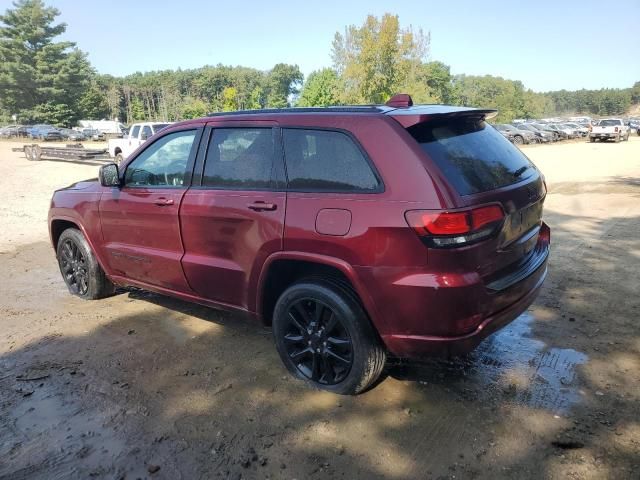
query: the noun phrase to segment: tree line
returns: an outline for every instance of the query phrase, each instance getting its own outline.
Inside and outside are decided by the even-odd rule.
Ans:
[[[331,49],[333,66],[312,72],[305,81],[298,66],[279,63],[267,72],[247,67],[209,66],[195,69],[154,71],[119,77],[98,74],[91,66],[86,55],[73,43],[55,39],[67,29],[65,23],[55,23],[60,11],[44,4],[42,0],[18,0],[0,18],[0,121],[7,124],[15,113],[20,123],[51,123],[57,125],[73,125],[80,119],[118,119],[125,123],[146,120],[172,121],[203,116],[210,112],[297,106],[320,106],[383,103],[396,92],[411,93],[415,103],[439,103],[494,108],[500,111],[496,121],[508,122],[516,118],[536,118],[574,113],[597,115],[619,115],[628,110],[632,103],[640,103],[640,81],[631,88],[569,91],[565,90],[541,93],[527,89],[522,82],[492,76],[452,75],[449,66],[442,62],[429,60],[430,35],[410,27],[402,28],[397,16],[388,13],[380,17],[368,16],[361,26],[351,25],[335,35]]]

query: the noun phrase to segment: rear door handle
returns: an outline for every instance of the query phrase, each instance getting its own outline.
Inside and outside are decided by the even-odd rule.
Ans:
[[[273,203],[267,203],[263,201],[257,201],[255,202],[247,205],[248,208],[255,211],[273,211],[277,209],[277,205]]]
[[[174,204],[174,200],[163,197],[158,197],[160,198],[156,199],[154,203],[159,206],[169,206]]]

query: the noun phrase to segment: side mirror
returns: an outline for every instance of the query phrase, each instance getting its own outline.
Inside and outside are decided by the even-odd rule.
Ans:
[[[101,185],[107,187],[120,187],[120,182],[118,168],[117,164],[113,163],[109,163],[100,167],[99,172],[99,180]]]

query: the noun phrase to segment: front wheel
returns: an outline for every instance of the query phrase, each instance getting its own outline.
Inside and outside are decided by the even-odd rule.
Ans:
[[[523,136],[517,135],[515,137],[514,135],[513,143],[517,145],[522,145],[524,142]]]
[[[106,276],[96,259],[88,243],[82,233],[73,227],[62,232],[57,245],[57,257],[60,270],[66,285],[72,294],[88,300],[103,298],[112,295],[115,291],[115,286]]]
[[[356,296],[350,289],[335,282],[314,279],[297,283],[287,289],[279,298],[274,309],[273,324],[273,333],[278,352],[287,369],[294,375],[316,388],[339,394],[354,395],[363,392],[379,378],[385,365],[386,353]]]

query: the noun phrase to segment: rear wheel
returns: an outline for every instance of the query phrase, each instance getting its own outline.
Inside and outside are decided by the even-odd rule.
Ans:
[[[115,291],[115,286],[106,276],[96,259],[88,243],[81,232],[74,228],[69,228],[62,233],[57,243],[57,257],[61,273],[70,293],[85,299],[98,299],[112,295]]]
[[[353,395],[363,392],[377,380],[385,365],[386,355],[369,320],[354,294],[346,287],[330,281],[311,279],[294,284],[283,293],[276,303],[273,319],[273,332],[278,352],[287,369],[294,375],[316,388],[339,394]]]

